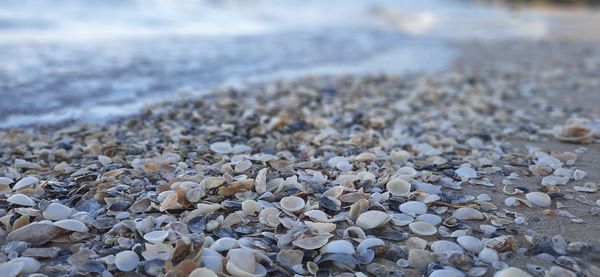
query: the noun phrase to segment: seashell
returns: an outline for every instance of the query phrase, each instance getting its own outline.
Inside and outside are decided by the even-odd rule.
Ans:
[[[19,257],[11,260],[7,263],[19,263],[23,264],[23,266],[20,272],[28,274],[37,272],[41,267],[41,264],[37,260],[30,257]]]
[[[587,174],[587,172],[579,169],[576,169],[573,173],[573,179],[577,181],[582,180]]]
[[[387,189],[392,195],[397,196],[402,196],[406,195],[410,192],[411,188],[411,184],[408,182],[402,179],[393,179],[387,182],[386,187]]]
[[[15,181],[10,178],[6,177],[0,177],[0,185],[4,185],[7,186],[13,183]]]
[[[356,253],[353,244],[345,240],[333,240],[322,247],[320,251],[321,254],[329,253],[338,254],[346,254],[351,255]]]
[[[351,239],[355,241],[361,241],[365,239],[366,239],[366,235],[364,231],[360,228],[355,226],[352,226],[347,228],[343,231],[343,235],[342,238],[346,240]]]
[[[411,216],[404,214],[393,214],[391,217],[391,223],[397,226],[405,226],[409,224],[414,221],[414,218]]]
[[[32,176],[29,176],[24,178],[19,181],[13,186],[12,190],[15,191],[31,186],[39,182],[39,178],[38,180],[37,178]]]
[[[186,191],[185,192],[185,199],[190,202],[192,203],[196,203],[200,201],[205,195],[205,192],[203,188],[201,187],[192,187],[194,188],[190,188]]]
[[[427,207],[424,203],[417,201],[409,201],[400,205],[399,208],[401,212],[411,215],[415,215],[424,214],[427,212]]]
[[[63,219],[65,220],[61,220],[54,222],[54,225],[62,229],[70,231],[79,232],[88,232],[89,228],[82,222],[78,220],[72,219]]]
[[[481,240],[475,237],[466,235],[462,235],[464,236],[459,236],[457,239],[457,243],[461,246],[466,250],[471,252],[478,253],[484,248],[483,243]]]
[[[427,236],[433,235],[437,232],[437,228],[434,226],[426,222],[413,222],[408,225],[410,230],[414,233],[418,235]]]
[[[158,244],[145,243],[145,250],[141,253],[145,260],[149,261],[150,260],[159,260],[168,261],[173,258],[174,250],[173,246],[169,244],[158,243]]]
[[[146,198],[142,199],[140,199],[136,201],[129,207],[129,211],[135,213],[140,213],[149,211],[151,208],[150,209],[151,203],[152,203],[150,199]]]
[[[360,199],[360,200],[350,206],[349,213],[350,218],[354,220],[356,220],[360,214],[361,214],[365,211],[366,211],[369,205],[369,201],[366,199]]]
[[[321,194],[322,197],[326,197],[337,198],[342,195],[345,190],[346,189],[342,186],[335,186],[330,188]]]
[[[138,254],[133,251],[126,250],[128,251],[123,251],[116,254],[115,256],[115,260],[114,262],[118,270],[125,272],[127,272],[132,271],[136,269],[140,261]]]
[[[239,244],[237,240],[233,238],[226,237],[216,240],[210,247],[210,249],[220,252],[229,250],[234,248],[238,248]]]
[[[304,257],[304,252],[303,252],[299,250],[287,249],[283,249],[277,254],[276,259],[278,262],[291,268],[294,266],[302,263],[303,255]]]
[[[280,203],[281,207],[287,211],[291,212],[295,212],[299,211],[305,207],[305,202],[302,198],[294,196],[286,196],[288,197],[283,197],[280,201]]]
[[[431,214],[421,214],[414,219],[417,221],[419,221],[426,222],[434,226],[435,226],[439,225],[442,221],[442,219],[440,216]]]
[[[480,212],[480,211],[473,208],[465,207],[457,209],[453,212],[453,217],[460,220],[480,220],[485,218],[484,214]]]
[[[333,235],[327,234],[321,234],[316,236],[295,240],[292,243],[293,245],[306,250],[311,250],[320,248],[324,246]]]
[[[62,204],[58,203],[50,203],[43,212],[42,214],[45,219],[52,220],[56,220],[54,221],[67,219],[72,215],[73,211],[72,209]]]
[[[563,127],[554,128],[552,133],[555,138],[561,141],[568,142],[576,143],[584,141],[589,139],[594,136],[594,132],[586,127],[578,125],[568,125]]]
[[[410,249],[408,253],[408,262],[410,267],[414,268],[421,269],[425,267],[429,264],[435,261],[435,258],[432,252],[426,250],[420,249]]]
[[[161,243],[169,236],[169,232],[168,231],[158,230],[159,231],[154,231],[147,233],[143,236],[144,239],[149,242],[155,244]]]
[[[495,276],[498,277],[532,277],[531,275],[524,271],[518,268],[513,267],[509,267],[505,269],[498,272]]]
[[[215,272],[210,269],[206,268],[197,268],[191,272],[188,276],[189,277],[218,277],[218,276]]]
[[[159,208],[159,211],[163,212],[168,210],[179,209],[184,208],[179,204],[178,200],[178,196],[176,192],[171,190],[167,197],[163,200]]]
[[[341,205],[341,201],[335,198],[327,196],[325,196],[319,198],[319,206],[325,209],[333,211],[337,211],[340,209]]]
[[[337,225],[333,223],[324,223],[320,222],[316,223],[310,222],[305,222],[306,225],[310,228],[313,233],[328,233],[332,232],[336,229]]]
[[[242,211],[247,215],[254,215],[259,212],[262,208],[256,201],[252,200],[246,200],[241,203]]]
[[[9,262],[5,262],[5,263],[0,264],[0,272],[2,272],[3,276],[10,277],[15,277],[19,275],[23,269],[24,267],[24,263],[18,262],[12,262],[14,263]]]
[[[446,260],[455,253],[461,254],[465,254],[463,249],[460,245],[450,241],[443,240],[439,240],[432,243],[430,247],[431,247],[432,251],[444,260]]]
[[[23,194],[15,194],[11,196],[6,200],[6,201],[15,205],[28,206],[35,206],[35,201],[28,196]]]
[[[368,238],[364,240],[357,246],[356,251],[356,252],[361,253],[370,248],[377,246],[381,246],[385,245],[385,242],[382,240],[378,238]]]
[[[355,157],[355,160],[361,162],[367,161],[371,161],[376,159],[376,155],[370,152],[363,152]]]
[[[457,271],[459,270],[445,269],[438,269],[440,270],[436,270],[430,273],[428,277],[460,277],[464,276],[464,273]]]
[[[409,249],[425,249],[427,245],[427,241],[421,238],[415,236],[408,238],[406,241],[406,248]]]
[[[472,179],[477,177],[477,172],[473,169],[469,167],[461,167],[455,170],[455,174],[459,177],[464,180]]]
[[[531,173],[535,176],[546,176],[552,173],[553,172],[553,168],[549,166],[545,165],[537,164],[533,164],[535,165],[530,165],[528,168]]]
[[[309,217],[311,220],[316,221],[325,222],[328,220],[328,216],[325,212],[318,210],[312,210],[304,212],[304,215]]]
[[[371,229],[376,228],[390,221],[390,216],[386,213],[381,211],[375,210],[371,210],[363,213],[358,217],[355,223],[357,226],[363,229]]]
[[[227,272],[233,276],[240,277],[266,276],[267,270],[261,264],[256,262],[256,258],[250,250],[246,249],[231,249],[227,255],[228,260],[226,266]]]
[[[262,194],[266,192],[267,188],[267,178],[268,168],[262,168],[257,174],[255,180],[255,191],[260,194]]]
[[[218,154],[226,154],[231,153],[233,152],[233,148],[229,142],[215,142],[210,145],[210,150]]]
[[[549,195],[545,193],[541,192],[530,192],[525,195],[527,200],[528,200],[532,203],[538,206],[545,207],[549,207],[551,204],[551,199]]]
[[[14,230],[6,236],[6,242],[17,241],[23,241],[28,242],[35,245],[40,245],[45,243],[53,239],[64,232],[63,230],[51,224],[40,222],[35,222],[21,228]]]
[[[498,253],[494,250],[490,248],[485,247],[479,254],[479,258],[484,262],[491,264],[499,260]]]

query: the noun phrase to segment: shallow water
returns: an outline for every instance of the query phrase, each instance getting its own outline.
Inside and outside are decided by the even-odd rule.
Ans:
[[[78,0],[44,1],[3,1],[0,7],[0,127],[55,122],[66,119],[98,120],[137,112],[147,103],[174,98],[183,92],[188,95],[225,85],[311,74],[340,74],[397,73],[407,71],[433,71],[443,69],[452,61],[454,52],[444,44],[453,39],[494,39],[510,37],[532,37],[544,35],[544,21],[534,14],[522,13],[516,15],[506,10],[451,1],[205,1],[198,0],[178,1],[82,1]]]

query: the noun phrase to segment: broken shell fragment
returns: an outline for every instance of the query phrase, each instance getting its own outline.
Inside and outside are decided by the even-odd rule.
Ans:
[[[168,237],[169,233],[168,231],[158,230],[160,231],[154,231],[147,233],[143,236],[145,240],[149,242],[154,244],[161,243]]]

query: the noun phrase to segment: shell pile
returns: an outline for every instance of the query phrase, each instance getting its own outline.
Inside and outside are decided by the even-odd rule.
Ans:
[[[124,273],[154,276],[329,276],[493,276],[599,276],[597,243],[569,241],[556,230],[532,228],[544,220],[586,226],[582,213],[567,206],[573,203],[587,205],[598,214],[598,185],[579,166],[578,156],[586,152],[582,149],[567,151],[520,146],[506,143],[515,139],[537,141],[541,126],[526,123],[527,114],[545,114],[549,108],[536,104],[517,112],[505,101],[519,101],[523,95],[513,88],[526,80],[497,76],[484,80],[453,74],[441,74],[434,78],[423,76],[306,79],[289,83],[273,83],[236,90],[220,91],[197,100],[158,105],[139,115],[105,125],[77,124],[27,130],[1,130],[0,155],[0,236],[3,241],[0,256],[0,270],[6,277],[31,274],[120,276]],[[560,132],[560,138],[570,143],[595,139],[584,131]]]

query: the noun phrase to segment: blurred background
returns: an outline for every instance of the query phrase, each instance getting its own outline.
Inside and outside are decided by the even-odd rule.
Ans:
[[[524,40],[593,40],[600,36],[597,1],[526,1],[376,0],[151,0],[2,0],[0,6],[0,128],[31,124],[52,123],[67,119],[100,120],[135,113],[148,103],[203,93],[217,87],[243,85],[248,83],[310,75],[364,74],[418,72],[435,72],[449,67],[460,52],[453,42]]]

